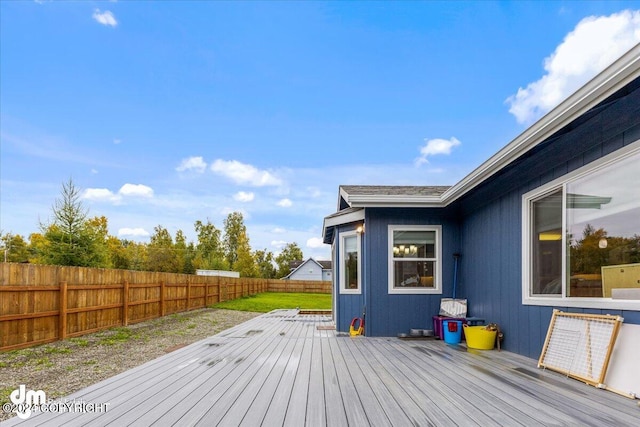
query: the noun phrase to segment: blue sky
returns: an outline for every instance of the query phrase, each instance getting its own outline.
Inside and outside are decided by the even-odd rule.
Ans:
[[[0,1],[0,231],[28,236],[46,222],[63,183],[71,178],[81,190],[90,216],[107,216],[111,235],[145,242],[158,224],[174,234],[179,228],[193,241],[195,220],[209,220],[222,230],[227,213],[242,211],[252,247],[278,253],[284,244],[296,241],[306,256],[330,260],[330,247],[321,243],[322,218],[336,211],[339,184],[402,185],[454,185],[546,112],[640,40],[640,2],[561,2],[378,2],[60,1]]]

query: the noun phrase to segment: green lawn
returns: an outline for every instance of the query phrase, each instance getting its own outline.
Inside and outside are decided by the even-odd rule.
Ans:
[[[227,301],[213,305],[212,307],[217,308],[253,312],[260,312],[265,313],[277,309],[290,309],[297,308],[311,310],[331,310],[331,294],[299,293],[285,293],[267,292],[238,299]]]

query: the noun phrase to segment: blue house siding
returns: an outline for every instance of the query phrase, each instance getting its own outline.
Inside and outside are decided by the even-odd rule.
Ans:
[[[640,90],[636,79],[624,96],[599,107],[595,113],[587,113],[588,117],[580,120],[531,151],[457,203],[462,214],[461,229],[461,273],[464,283],[461,296],[468,299],[470,313],[499,324],[505,335],[504,348],[537,359],[541,350],[554,307],[550,307],[522,305],[521,270],[522,197],[525,193],[581,167],[639,139],[640,135]],[[555,307],[564,311],[619,314],[625,318],[625,322],[640,324],[640,313],[633,311],[599,310],[585,310],[563,307]]]
[[[365,214],[366,232],[364,236],[365,263],[366,291],[366,333],[370,336],[395,336],[412,328],[432,328],[432,316],[438,314],[441,298],[451,297],[453,284],[454,259],[452,254],[459,251],[459,230],[456,211],[449,209],[429,209],[367,208]],[[442,254],[443,294],[432,295],[420,294],[408,295],[388,294],[388,228],[389,224],[400,225],[442,225]]]

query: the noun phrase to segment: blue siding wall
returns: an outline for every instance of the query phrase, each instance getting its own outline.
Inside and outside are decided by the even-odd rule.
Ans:
[[[640,312],[607,310],[584,310],[562,307],[522,306],[521,275],[521,225],[522,195],[620,148],[640,139],[640,92],[637,80],[627,88],[625,96],[613,100],[592,112],[535,149],[483,185],[466,196],[457,204],[461,214],[461,273],[464,283],[461,296],[468,299],[470,314],[483,317],[499,324],[505,335],[503,344],[505,349],[534,358],[539,357],[554,307],[564,311],[619,314],[625,318],[625,322],[640,324]]]
[[[454,253],[459,251],[459,230],[455,212],[451,209],[401,209],[367,208],[365,214],[366,232],[364,236],[366,285],[365,289],[366,315],[366,334],[370,336],[395,336],[400,332],[408,333],[410,328],[432,329],[432,316],[438,314],[441,297],[451,297],[453,282]],[[442,240],[443,295],[401,295],[388,293],[388,226],[391,224],[410,225],[414,224],[425,225],[442,225]]]

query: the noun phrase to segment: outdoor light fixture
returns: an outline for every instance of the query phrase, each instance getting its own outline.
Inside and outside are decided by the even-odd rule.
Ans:
[[[363,223],[362,225],[361,225],[356,228],[356,232],[361,234],[365,232],[365,227]]]

